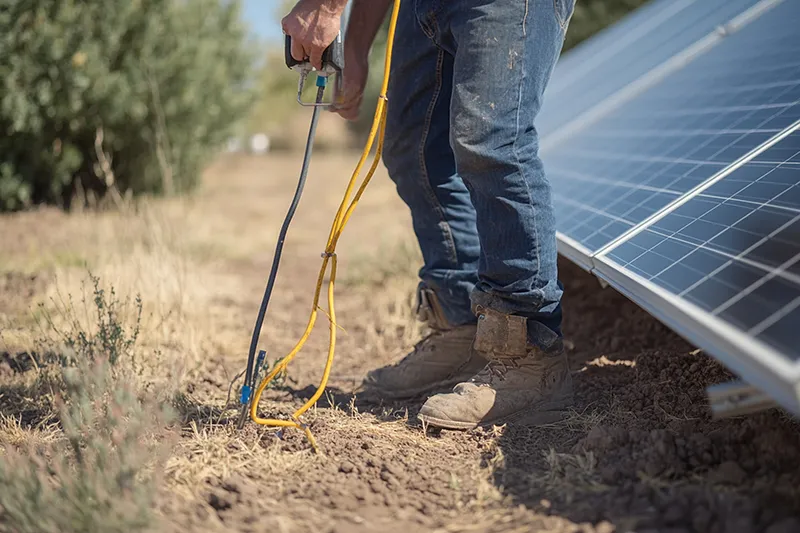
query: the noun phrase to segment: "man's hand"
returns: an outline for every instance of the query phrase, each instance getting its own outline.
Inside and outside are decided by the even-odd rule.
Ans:
[[[359,111],[367,82],[369,69],[369,53],[376,35],[386,16],[391,0],[353,0],[348,29],[344,39],[344,68],[342,94],[337,94],[331,110],[348,120],[357,120]]]
[[[299,62],[308,59],[312,66],[318,70],[322,70],[322,55],[327,48],[336,38],[340,29],[340,19],[346,5],[346,0],[300,0],[288,15],[282,19],[282,26],[284,33],[290,36],[292,44],[291,51],[292,57]]]
[[[354,121],[358,118],[359,112],[368,78],[369,66],[367,51],[363,53],[352,57],[345,56],[345,63],[343,75],[342,94],[334,94],[334,104],[330,110],[337,113],[343,118],[347,120]]]

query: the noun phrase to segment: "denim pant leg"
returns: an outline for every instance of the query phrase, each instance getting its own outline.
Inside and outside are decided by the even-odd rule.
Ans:
[[[538,154],[538,137],[534,122],[542,103],[543,94],[563,45],[567,25],[574,9],[575,0],[464,0],[449,2],[438,0],[417,0],[419,6],[426,6],[425,19],[434,31],[439,45],[454,56],[452,100],[450,110],[450,135],[458,173],[465,183],[476,210],[476,221],[480,238],[479,279],[471,295],[473,303],[504,313],[529,317],[529,334],[531,342],[548,344],[553,333],[541,330],[540,323],[560,335],[562,285],[558,282],[556,232],[550,185]]]
[[[476,282],[480,248],[476,224],[476,213],[465,185],[456,173],[455,159],[449,143],[449,123],[452,87],[453,57],[436,46],[418,24],[414,0],[404,0],[401,5],[395,39],[388,98],[387,119],[383,160],[399,194],[411,211],[413,226],[424,260],[420,273],[421,283],[435,292],[447,319],[453,325],[473,323],[477,320],[471,310],[470,294]]]

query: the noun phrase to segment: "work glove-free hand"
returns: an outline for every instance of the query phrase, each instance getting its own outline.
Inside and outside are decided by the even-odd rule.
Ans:
[[[347,120],[354,121],[359,118],[359,112],[367,82],[369,70],[368,51],[361,52],[347,50],[347,45],[345,41],[345,61],[341,94],[338,90],[334,96],[334,105],[329,109]]]
[[[298,61],[309,61],[312,66],[318,70],[322,70],[322,55],[329,45],[337,38],[340,28],[340,20],[346,1],[336,0],[300,0],[288,15],[282,19],[282,27],[285,34],[290,36],[292,44],[291,51],[292,57]]]

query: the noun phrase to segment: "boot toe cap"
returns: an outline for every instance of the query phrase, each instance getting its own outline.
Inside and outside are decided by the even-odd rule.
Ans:
[[[453,393],[433,396],[427,400],[419,412],[418,417],[422,422],[432,426],[448,429],[470,429],[477,425],[477,418],[467,404],[463,404],[463,400]]]

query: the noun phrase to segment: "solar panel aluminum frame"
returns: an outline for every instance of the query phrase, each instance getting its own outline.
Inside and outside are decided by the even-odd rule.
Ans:
[[[679,207],[793,133],[800,130],[800,120],[719,172],[702,184],[665,207],[655,215],[647,219],[608,246],[594,254],[565,235],[557,234],[563,255],[610,285],[693,344],[699,346],[747,381],[774,399],[783,407],[800,418],[800,365],[789,363],[779,352],[762,342],[752,338],[696,306],[623,267],[607,256],[613,249],[646,229]]]
[[[800,119],[796,122],[755,148],[729,165],[723,168],[703,182],[671,202],[594,253],[589,257],[604,257],[619,245],[629,240],[639,233],[645,230],[686,203],[743,166],[796,131],[800,130]]]
[[[700,347],[793,414],[800,417],[800,364],[792,364],[775,349],[749,336],[722,320],[623,267],[606,255],[614,248],[650,226],[798,129],[800,125],[798,121],[715,174],[704,182],[672,202],[596,252],[592,252],[566,235],[557,232],[559,253],[623,294],[690,342]],[[604,116],[709,50],[730,33],[757,19],[769,9],[778,5],[785,0],[762,0],[730,21],[722,31],[714,32],[701,39],[568,123],[543,139],[542,148],[543,152]]]
[[[604,279],[611,285],[690,342],[706,351],[738,375],[773,399],[796,416],[800,418],[800,363],[792,364],[774,348],[747,335],[684,299],[670,293],[661,287],[618,264],[608,256],[613,249],[649,227],[714,184],[743,166],[796,131],[800,131],[800,119],[793,124],[710,178],[635,227],[627,233],[590,257],[593,266],[591,272]]]
[[[592,256],[591,251],[576,241],[558,231],[556,234],[559,255],[560,254],[581,268],[588,272],[592,271],[594,265],[592,261]]]
[[[593,273],[606,280],[609,284],[687,340],[707,352],[737,374],[775,400],[794,415],[800,418],[800,366],[790,363],[777,351],[762,342],[747,335],[689,302],[670,293],[664,289],[617,264],[608,258],[595,256]]]

